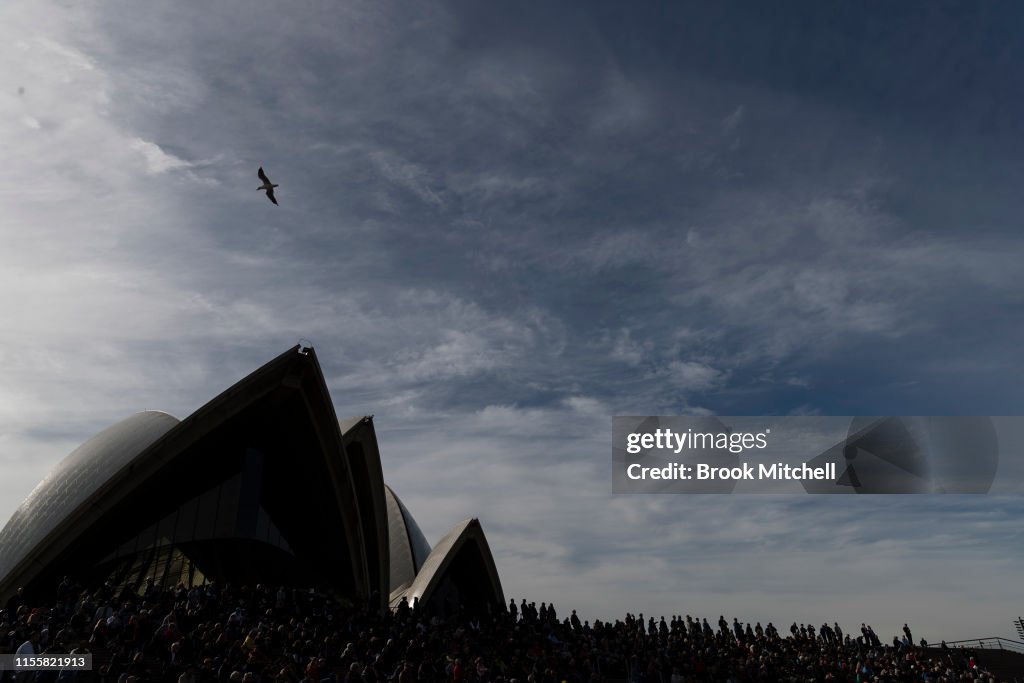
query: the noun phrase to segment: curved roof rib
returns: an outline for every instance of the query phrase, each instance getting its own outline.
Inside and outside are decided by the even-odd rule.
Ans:
[[[390,591],[388,569],[390,561],[389,533],[386,497],[380,455],[371,415],[339,421],[339,425],[348,464],[353,476],[354,490],[358,502],[369,570],[370,591],[377,596],[377,608],[385,609]]]
[[[484,533],[478,519],[472,518],[460,522],[436,544],[415,578],[406,590],[397,590],[392,595],[391,604],[394,608],[404,596],[411,605],[418,600],[420,605],[429,605],[436,591],[448,577],[471,574],[470,580],[477,584],[496,607],[504,607],[504,598],[498,573]],[[458,566],[463,562],[467,566]]]
[[[347,546],[331,554],[338,568],[344,567],[357,597],[369,597],[372,591],[371,566],[377,567],[377,558],[368,558],[357,490],[362,481],[356,482],[344,449],[343,440],[320,367],[312,350],[296,346],[249,374],[181,422],[163,413],[141,413],[113,426],[79,448],[49,474],[0,533],[0,595],[20,585],[26,585],[57,562],[74,556],[75,544],[83,544],[81,537],[101,522],[113,519],[116,508],[136,493],[159,482],[161,472],[207,456],[198,445],[229,423],[258,425],[267,414],[284,416],[266,428],[278,434],[303,424],[306,443],[315,444],[316,466],[327,474],[326,491],[333,491],[334,501],[326,501],[327,509],[335,509],[341,527],[333,543]],[[78,472],[88,485],[73,478]]]
[[[390,552],[390,576],[389,593],[408,587],[413,581],[430,554],[431,548],[424,535],[412,515],[389,486],[385,486],[387,502],[387,518]]]
[[[70,524],[75,511],[88,505],[89,500],[102,496],[116,473],[126,468],[152,444],[179,424],[178,419],[164,412],[146,411],[129,417],[107,428],[84,443],[53,467],[18,508],[0,533],[0,595],[23,582],[45,566],[38,548],[52,543],[52,538],[60,536]]]

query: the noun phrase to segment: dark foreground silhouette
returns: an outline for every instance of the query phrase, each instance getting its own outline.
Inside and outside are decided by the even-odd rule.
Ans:
[[[581,622],[575,614],[558,614],[554,606],[521,603],[489,614],[430,614],[403,603],[396,612],[385,615],[307,590],[265,586],[252,588],[211,585],[170,590],[145,589],[142,594],[116,594],[109,586],[86,591],[65,581],[58,590],[58,598],[47,606],[30,605],[15,595],[0,611],[0,654],[30,647],[34,653],[92,652],[93,671],[22,673],[17,680],[56,681],[302,682],[372,682],[425,683],[435,681],[646,682],[811,682],[995,681],[972,651],[926,648],[913,645],[909,628],[891,643],[884,643],[864,624],[855,634],[844,633],[838,625],[819,627],[793,625],[781,633],[773,624],[754,626],[720,618],[714,625],[688,616],[656,619],[630,614],[614,622]],[[0,680],[14,680],[8,671]]]

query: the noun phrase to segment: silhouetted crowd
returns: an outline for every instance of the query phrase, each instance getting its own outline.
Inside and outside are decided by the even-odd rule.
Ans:
[[[583,683],[597,681],[625,681],[629,683],[782,682],[930,682],[995,681],[966,650],[928,649],[913,645],[909,627],[890,644],[884,644],[869,626],[861,625],[858,636],[843,632],[838,624],[815,627],[793,624],[784,636],[772,623],[751,625],[719,618],[716,626],[689,616],[656,619],[630,614],[614,622],[581,622],[575,612],[560,616],[553,605],[519,602],[486,615],[454,614],[443,618],[402,602],[395,611],[384,615],[311,591],[265,586],[253,588],[211,585],[162,591],[149,584],[140,594],[117,593],[109,586],[84,592],[66,580],[60,586],[55,604],[30,606],[19,592],[0,611],[0,653],[91,653],[92,671],[0,672],[0,680],[130,683],[144,681],[191,683],[249,683],[500,682]]]

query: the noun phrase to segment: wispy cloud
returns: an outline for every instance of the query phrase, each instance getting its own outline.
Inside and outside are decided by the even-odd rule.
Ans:
[[[972,36],[992,33],[979,13],[950,23],[978,29],[945,34],[940,22],[907,53],[901,16],[865,14],[881,42],[869,50],[837,25],[812,26],[813,50],[787,31],[766,31],[737,6],[629,11],[563,3],[518,10],[494,6],[362,2],[308,3],[285,14],[234,0],[203,7],[160,2],[146,11],[117,0],[104,4],[8,3],[0,7],[0,150],[0,375],[0,519],[7,516],[54,462],[108,423],[140,409],[161,408],[183,416],[302,336],[316,344],[340,414],[376,413],[387,475],[434,540],[461,516],[482,515],[509,593],[576,607],[591,618],[625,611],[691,611],[762,619],[937,623],[935,636],[974,635],[1010,624],[1001,590],[1013,580],[1019,506],[1013,499],[769,500],[741,497],[611,497],[608,473],[610,414],[1014,413],[1020,411],[1020,192],[1018,87],[1020,59],[992,65]],[[255,192],[261,163],[281,185],[276,208]],[[978,79],[974,85],[937,66],[949,48]]]

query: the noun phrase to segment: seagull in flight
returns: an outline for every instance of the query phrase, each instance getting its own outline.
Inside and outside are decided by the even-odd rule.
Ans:
[[[273,188],[277,187],[280,185],[271,183],[261,166],[258,170],[258,176],[261,181],[263,181],[263,185],[257,188],[257,191],[264,190],[270,201],[276,205],[279,205],[275,197]]]

